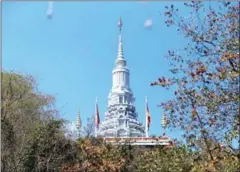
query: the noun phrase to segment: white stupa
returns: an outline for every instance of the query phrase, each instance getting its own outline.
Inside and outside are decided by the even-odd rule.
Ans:
[[[138,115],[136,111],[134,103],[135,103],[135,99],[132,91],[130,87],[129,77],[130,73],[127,67],[127,63],[124,57],[123,53],[122,32],[122,22],[120,17],[119,23],[118,21],[119,33],[118,54],[115,62],[115,66],[112,72],[113,80],[112,84],[112,88],[109,94],[108,99],[108,106],[104,121],[99,125],[98,135],[105,137],[105,138],[110,137],[144,137],[145,133],[145,128],[138,120]]]

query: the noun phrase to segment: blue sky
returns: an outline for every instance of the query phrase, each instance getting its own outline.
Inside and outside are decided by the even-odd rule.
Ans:
[[[150,134],[158,135],[162,134],[162,129],[160,123],[162,113],[162,109],[156,106],[161,102],[170,99],[173,95],[172,91],[168,91],[159,87],[150,87],[150,82],[155,80],[160,76],[169,76],[169,68],[167,59],[164,57],[169,49],[173,49],[182,48],[186,42],[182,36],[178,35],[176,29],[165,26],[163,16],[158,13],[164,11],[164,6],[173,2],[154,2],[149,3],[143,2],[54,2],[53,7],[53,16],[51,20],[48,19],[46,14],[48,6],[48,2],[2,2],[2,47],[3,53],[2,65],[4,70],[18,72],[34,76],[37,80],[40,90],[45,93],[56,95],[56,106],[60,111],[62,117],[71,121],[75,122],[78,109],[80,109],[83,124],[86,124],[86,119],[94,114],[95,99],[98,95],[99,103],[99,108],[101,120],[104,120],[104,113],[107,108],[107,98],[111,88],[112,78],[112,71],[117,54],[118,34],[117,23],[120,15],[123,21],[123,41],[124,55],[130,70],[130,84],[136,98],[136,109],[138,113],[140,121],[145,125],[145,96],[148,96],[150,113],[152,117],[152,123],[150,129]],[[152,28],[144,29],[144,23],[147,19],[151,19],[153,23]],[[167,133],[172,137],[178,137],[179,133],[174,130]],[[183,9],[182,3],[178,3],[174,2],[180,9]]]

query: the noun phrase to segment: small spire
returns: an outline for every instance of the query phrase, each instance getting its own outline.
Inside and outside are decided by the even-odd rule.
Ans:
[[[119,38],[118,53],[118,58],[123,58],[123,51],[122,38],[121,33],[122,35],[121,31],[122,33],[122,27],[123,25],[121,17],[120,17],[118,22],[119,32]]]
[[[121,33],[122,26],[123,26],[121,17],[120,16],[118,23],[118,25],[120,33]]]
[[[76,124],[77,129],[80,129],[81,127],[81,120],[80,115],[80,111],[79,109],[77,117]]]
[[[165,114],[162,115],[161,124],[163,128],[165,128],[167,124],[167,119]]]
[[[164,131],[163,134],[164,137],[166,135],[166,131],[167,123],[168,122],[165,114],[162,115],[161,124]]]

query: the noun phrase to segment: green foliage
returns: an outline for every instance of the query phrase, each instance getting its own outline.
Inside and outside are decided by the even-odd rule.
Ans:
[[[175,98],[166,102],[162,102],[160,106],[163,108],[170,121],[168,127],[182,129],[188,145],[193,148],[197,148],[196,144],[196,140],[200,139],[204,144],[204,148],[198,148],[197,154],[201,157],[200,165],[194,161],[194,171],[221,171],[236,170],[240,168],[236,165],[232,168],[226,168],[226,161],[218,158],[222,152],[222,149],[217,153],[212,147],[216,148],[215,142],[223,144],[234,154],[233,157],[239,157],[239,152],[233,149],[233,141],[239,139],[240,120],[239,115],[239,76],[240,72],[239,43],[239,3],[221,2],[217,3],[214,7],[204,2],[191,1],[184,3],[186,8],[192,12],[187,16],[181,16],[178,9],[173,5],[165,6],[166,25],[169,27],[176,27],[179,33],[183,35],[189,42],[185,47],[180,47],[181,50],[169,50],[166,56],[170,61],[170,71],[173,73],[171,78],[160,77],[157,81],[151,83],[152,86],[157,85],[168,89],[173,88],[174,90]],[[224,154],[223,157],[230,159],[230,155]],[[235,159],[231,163],[236,164]]]
[[[37,125],[35,129],[32,134],[33,139],[32,140],[28,145],[28,149],[24,156],[25,157],[24,166],[24,171],[59,171],[63,162],[72,162],[72,161],[74,157],[74,153],[72,147],[71,141],[70,141],[66,139],[62,130],[63,124],[64,121],[60,120],[50,120],[45,124],[43,124]]]
[[[55,119],[56,111],[54,108],[54,97],[47,95],[45,95],[37,91],[37,87],[34,78],[30,76],[25,76],[14,73],[4,72],[2,75],[2,98],[1,121],[1,170],[6,172],[31,171],[58,171],[57,169],[62,161],[68,154],[67,152],[71,150],[71,146],[70,141],[65,138],[62,128],[64,124],[62,120]]]
[[[239,50],[239,20],[239,5],[235,3],[218,3],[215,7],[210,7],[208,3],[191,1],[183,4],[191,11],[189,17],[180,16],[179,11],[174,5],[166,6],[166,10],[165,14],[167,18],[166,22],[167,26],[177,27],[178,31],[188,39],[189,43],[179,51],[169,50],[167,57],[170,61],[170,71],[172,71],[172,78],[161,77],[150,85],[158,85],[168,89],[174,88],[175,98],[166,102],[162,102],[160,106],[164,109],[170,121],[169,127],[184,129],[184,135],[188,140],[200,137],[207,139],[210,138],[217,141],[231,146],[233,139],[237,140],[239,136],[238,132],[240,127],[239,116],[239,75],[240,71]]]
[[[162,147],[158,148],[154,148],[149,150],[143,150],[139,157],[138,155],[137,157],[137,161],[138,167],[137,171],[141,172],[145,171],[168,172],[176,172],[180,171],[185,172],[183,171],[189,172],[191,168],[191,155],[189,151],[184,147],[174,147],[170,149],[166,149],[166,150]]]

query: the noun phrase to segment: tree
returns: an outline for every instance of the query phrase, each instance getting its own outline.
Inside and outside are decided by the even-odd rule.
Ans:
[[[85,137],[87,138],[82,138],[77,141],[76,146],[77,156],[77,160],[75,164],[65,164],[65,165],[62,170],[65,171],[69,171],[70,169],[73,171],[85,171],[94,172],[96,171],[103,172],[107,171],[112,172],[122,171],[120,170],[124,167],[125,161],[125,160],[117,146],[105,143],[103,139],[101,138],[95,138],[91,137],[89,138]]]
[[[94,132],[95,124],[95,117],[93,116],[87,119],[87,124],[88,125],[84,126],[83,131],[85,137],[88,137],[93,136]]]
[[[140,172],[149,171],[157,171],[162,172],[160,171],[169,172],[177,172],[181,171],[183,172],[187,172],[191,171],[192,165],[192,155],[189,151],[185,146],[175,146],[170,149],[164,149],[161,147],[156,147],[152,149],[148,150],[142,150],[142,151],[136,158],[137,163],[138,165],[136,170],[134,170]]]
[[[53,97],[42,94],[38,92],[34,78],[30,76],[25,76],[18,74],[14,73],[4,72],[2,75],[2,94],[1,125],[1,131],[2,135],[1,140],[1,155],[2,165],[1,169],[4,171],[18,171],[21,165],[24,147],[31,138],[29,136],[29,131],[42,119],[46,118],[50,118],[55,111],[49,107],[50,107],[53,101]]]
[[[43,167],[47,171],[56,171],[58,165],[59,167],[60,160],[67,156],[67,150],[71,150],[70,142],[64,137],[64,132],[62,131],[63,121],[56,119],[57,110],[54,107],[54,97],[52,96],[43,94],[38,91],[34,78],[30,76],[26,76],[11,72],[4,72],[2,75],[2,95],[1,124],[1,170],[6,172],[19,171],[42,171]],[[45,159],[42,159],[43,155]]]
[[[65,138],[63,128],[64,120],[50,120],[43,124],[39,124],[32,133],[33,139],[27,145],[28,149],[26,151],[24,155],[24,160],[23,164],[24,168],[24,171],[39,171],[39,172],[43,171],[47,172],[58,171],[60,170],[63,163],[73,163],[76,155],[75,149],[74,151],[73,147],[73,143]]]
[[[189,17],[183,17],[179,15],[179,9],[175,8],[174,5],[166,6],[165,16],[167,17],[166,24],[168,27],[176,26],[181,35],[182,33],[189,42],[181,51],[169,50],[166,57],[170,59],[170,70],[173,76],[169,78],[162,76],[156,81],[151,83],[152,86],[157,85],[169,89],[174,89],[175,98],[160,104],[169,117],[170,122],[168,126],[175,128],[180,128],[185,131],[184,135],[190,145],[194,145],[193,141],[199,138],[203,138],[207,149],[208,154],[207,161],[215,159],[208,143],[209,139],[214,141],[223,143],[232,148],[232,140],[238,140],[239,134],[240,119],[239,114],[239,74],[240,70],[239,55],[239,7],[238,3],[220,2],[216,6],[212,7],[203,2],[192,1],[183,4],[191,11]]]
[[[235,153],[233,153],[231,149],[220,144],[209,139],[207,140],[208,144],[208,148],[206,145],[204,139],[200,139],[195,141],[195,145],[197,151],[193,152],[193,159],[194,165],[192,169],[192,171],[196,172],[201,171],[207,171],[205,170],[212,171],[226,171],[235,172],[239,171],[240,167],[240,165],[237,157]],[[209,155],[208,153],[209,149],[210,149],[214,159],[209,161],[210,162],[206,162],[206,158],[207,160]]]

